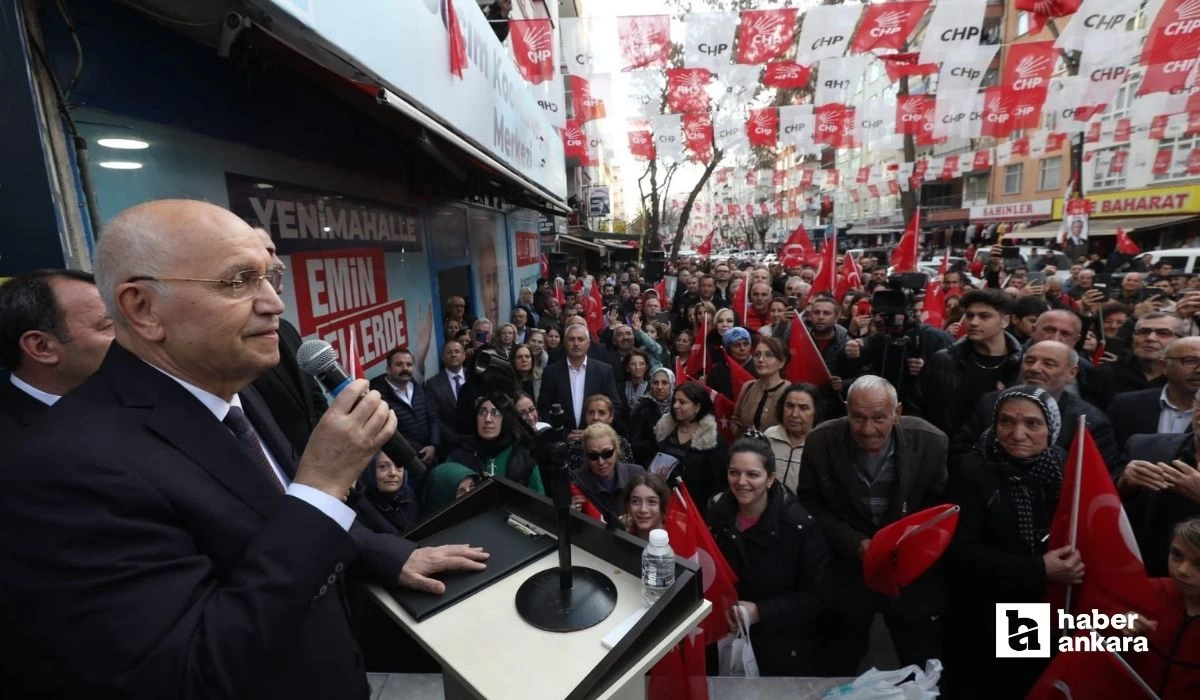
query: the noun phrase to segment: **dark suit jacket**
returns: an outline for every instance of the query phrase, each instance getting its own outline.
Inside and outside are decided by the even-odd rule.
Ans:
[[[397,431],[418,451],[427,446],[437,447],[441,442],[440,432],[436,408],[429,400],[424,387],[419,383],[412,381],[413,396],[411,405],[398,397],[395,391],[389,383],[385,374],[380,374],[370,381],[370,388],[378,391],[397,417]]]
[[[893,432],[895,479],[887,511],[880,526],[876,526],[863,501],[867,488],[857,474],[851,446],[853,441],[847,417],[823,422],[811,432],[806,441],[796,493],[799,501],[818,521],[829,542],[832,554],[835,586],[835,607],[845,614],[860,614],[869,608],[873,594],[865,587],[859,549],[861,540],[872,538],[880,527],[923,509],[944,502],[943,494],[947,480],[947,459],[948,439],[944,433],[923,419],[903,415]],[[901,591],[900,597],[892,602],[895,610],[909,620],[943,612],[945,603],[945,591],[940,567],[936,565]]]
[[[1168,577],[1167,561],[1173,528],[1180,521],[1200,515],[1200,504],[1170,490],[1155,492],[1140,488],[1121,496],[1149,577]],[[1170,463],[1177,458],[1195,467],[1193,444],[1194,434],[1190,431],[1180,434],[1142,434],[1131,437],[1126,448],[1130,460]]]
[[[33,427],[49,407],[12,384],[8,376],[4,376],[0,381],[0,446],[7,450],[14,449],[23,443],[24,437]]]
[[[302,343],[298,330],[287,321],[280,319],[279,338],[280,362],[253,382],[254,387],[265,402],[276,422],[298,454],[302,454],[313,430],[328,406],[325,393],[315,379],[300,370],[296,361],[296,353]]]
[[[1124,448],[1132,435],[1157,433],[1161,409],[1160,399],[1162,392],[1161,386],[1116,395],[1109,406],[1107,413],[1114,427],[1118,447]]]
[[[226,428],[182,386],[114,343],[98,373],[48,411],[17,456],[5,456],[0,472],[0,585],[19,615],[6,627],[49,654],[58,696],[154,698],[366,698],[369,690],[342,596],[342,571],[356,561],[361,568],[396,574],[412,547],[399,538],[374,535],[357,525],[349,534],[309,503],[279,493]],[[266,446],[287,473],[294,469],[288,444],[252,389],[242,393],[244,408]]]
[[[458,407],[449,376],[446,372],[442,371],[427,380],[424,387],[428,398],[434,405],[436,415],[439,426],[441,443],[438,447],[442,455],[448,453],[451,447],[461,443],[465,436],[457,430],[459,423]],[[463,389],[469,382],[464,381],[460,386],[460,396]],[[471,376],[464,370],[464,378]]]
[[[580,423],[574,413],[567,359],[545,367],[538,405],[539,414],[543,420],[548,420],[551,404],[560,403],[565,414],[565,426],[568,431],[580,429]],[[604,394],[612,400],[615,407],[621,407],[621,402],[617,393],[614,375],[611,365],[589,357],[587,361],[584,384],[584,398],[596,394]]]

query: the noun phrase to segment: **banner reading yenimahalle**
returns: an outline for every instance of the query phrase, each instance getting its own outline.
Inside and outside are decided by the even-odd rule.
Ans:
[[[227,195],[231,211],[243,218],[260,222],[276,242],[279,255],[330,248],[375,247],[386,250],[417,252],[423,249],[420,212],[416,207],[387,203],[380,203],[326,191],[320,191],[282,182],[226,173]]]

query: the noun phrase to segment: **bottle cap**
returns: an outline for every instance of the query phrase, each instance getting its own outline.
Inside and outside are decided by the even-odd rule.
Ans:
[[[653,529],[649,535],[649,541],[651,545],[658,546],[664,546],[668,544],[669,538],[667,531],[664,529]]]

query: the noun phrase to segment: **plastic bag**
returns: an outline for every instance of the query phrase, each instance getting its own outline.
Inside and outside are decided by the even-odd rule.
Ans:
[[[939,697],[938,684],[942,670],[942,663],[936,659],[929,659],[923,672],[917,665],[911,665],[899,670],[883,671],[873,668],[867,671],[850,683],[830,690],[824,695],[822,700],[834,699],[843,700],[924,700]],[[910,680],[904,680],[911,675],[915,677]]]
[[[738,632],[730,634],[718,641],[719,671],[719,676],[755,678],[759,677],[758,667],[751,643],[749,632],[749,626],[746,621],[747,613],[742,606],[734,606],[733,610],[738,623]]]

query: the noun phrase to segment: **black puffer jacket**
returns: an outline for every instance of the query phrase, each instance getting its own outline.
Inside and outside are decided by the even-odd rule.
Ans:
[[[818,662],[817,647],[822,636],[818,633],[816,622],[830,607],[832,596],[832,570],[828,545],[815,520],[786,489],[777,482],[769,490],[767,508],[757,523],[743,532],[736,528],[737,502],[728,490],[713,497],[708,507],[707,519],[715,541],[738,577],[737,586],[739,599],[755,603],[759,609],[760,622],[750,628],[751,642],[762,676],[827,676]]]

